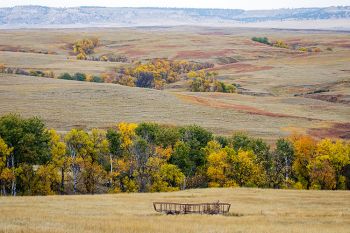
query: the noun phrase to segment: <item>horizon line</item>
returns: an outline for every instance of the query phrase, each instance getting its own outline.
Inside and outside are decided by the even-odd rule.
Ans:
[[[1,7],[0,8],[5,8],[26,7],[36,7],[57,8],[63,9],[74,8],[131,8],[138,9],[136,8],[151,9],[200,9],[221,10],[233,10],[254,11],[262,11],[277,10],[290,9],[288,10],[299,9],[321,9],[335,7],[350,7],[350,5],[334,5],[322,7],[317,6],[313,7],[309,7],[283,8],[258,9],[250,9],[248,10],[240,8],[214,8],[202,7],[204,8],[198,7],[170,7],[158,6],[160,7],[154,6],[107,6],[91,5],[69,6],[65,7],[59,6],[48,6],[42,5],[28,4],[26,5],[17,5],[13,6]]]

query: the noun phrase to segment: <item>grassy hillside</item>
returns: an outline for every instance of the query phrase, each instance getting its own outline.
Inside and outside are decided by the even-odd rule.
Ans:
[[[304,232],[348,232],[350,225],[350,193],[346,191],[308,191],[235,188],[236,189],[211,189],[191,190],[169,193],[131,194],[100,195],[90,196],[58,196],[36,197],[0,197],[0,210],[1,214],[0,233],[7,232],[11,233],[26,232],[38,233],[43,232],[57,233],[66,232],[92,232],[96,233],[117,232],[131,233],[142,232],[221,232]],[[153,209],[152,201],[169,201],[194,203],[199,202],[212,202],[218,200],[231,203],[230,216],[184,215],[176,216],[168,216],[156,213]]]
[[[270,140],[289,134],[293,131],[310,134],[316,137],[327,137],[349,138],[350,125],[348,117],[350,110],[350,82],[348,65],[350,61],[350,40],[347,33],[323,31],[307,31],[258,29],[208,28],[168,27],[170,28],[94,29],[3,30],[0,35],[0,62],[7,66],[27,69],[50,70],[58,74],[65,72],[84,72],[90,74],[99,74],[112,71],[119,67],[131,65],[128,63],[117,63],[97,61],[77,61],[70,47],[79,38],[98,37],[101,43],[95,50],[95,55],[111,54],[127,56],[131,61],[142,61],[153,58],[183,59],[191,61],[210,62],[216,64],[212,70],[219,72],[218,79],[228,84],[234,83],[241,86],[238,94],[198,93],[188,92],[188,83],[183,80],[169,85],[162,91],[133,88],[110,84],[99,84],[37,78],[8,74],[0,74],[0,113],[17,112],[27,116],[40,115],[49,126],[64,131],[74,127],[90,128],[95,127],[107,127],[120,121],[138,122],[143,121],[154,121],[162,123],[184,125],[197,123],[217,133],[230,134],[235,130],[247,131],[251,134]],[[322,52],[301,53],[296,50],[277,48],[251,41],[252,36],[267,36],[271,40],[282,40],[291,46],[313,48],[320,48]]]

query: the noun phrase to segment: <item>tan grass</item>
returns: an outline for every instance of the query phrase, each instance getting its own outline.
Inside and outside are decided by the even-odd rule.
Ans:
[[[51,233],[72,232],[91,232],[95,233],[118,232],[128,233],[147,232],[160,232],[165,233],[186,232],[218,232],[222,233],[245,232],[348,232],[350,225],[350,193],[346,191],[313,191],[279,190],[236,188],[227,189],[207,189],[189,190],[171,193],[133,194],[124,194],[85,196],[59,196],[37,197],[0,197],[0,232],[16,233],[21,232],[31,232],[36,233],[47,232]],[[152,206],[152,201],[201,202],[212,202],[218,200],[232,203],[229,216],[186,215],[176,216],[168,216],[156,213]]]
[[[59,80],[48,80],[0,74],[0,114],[15,112],[28,116],[38,115],[43,118],[48,125],[62,131],[77,127],[89,129],[93,127],[108,127],[120,121],[138,122],[147,121],[179,125],[198,124],[219,134],[231,134],[235,131],[246,131],[255,136],[270,140],[288,135],[286,128],[298,128],[300,132],[307,132],[311,129],[322,127],[330,128],[335,124],[349,122],[350,105],[345,103],[333,103],[322,100],[294,96],[327,87],[329,96],[342,94],[344,100],[348,99],[350,91],[348,65],[350,61],[350,48],[343,45],[350,44],[350,39],[346,33],[334,32],[258,29],[174,27],[170,28],[124,29],[126,28],[21,30],[0,30],[0,46],[5,47],[17,47],[36,50],[54,51],[57,55],[0,51],[0,62],[11,67],[45,70],[51,70],[56,73],[67,72],[83,72],[93,74],[108,72],[124,64],[105,62],[79,61],[70,55],[69,44],[84,37],[98,37],[102,44],[96,48],[96,56],[104,54],[113,54],[126,55],[132,59],[167,58],[175,58],[182,53],[190,60],[216,63],[220,81],[239,84],[254,96],[231,94],[216,95],[205,93],[187,93],[188,83],[184,80],[170,85],[162,92],[158,91],[124,87],[108,84],[81,83]],[[267,36],[272,40],[280,39],[303,46],[318,45],[324,52],[311,54],[262,45],[251,41],[252,36]],[[227,65],[219,65],[217,58],[221,56],[230,57],[241,62]],[[206,102],[187,101],[195,98]],[[317,132],[313,135],[325,136],[323,132]],[[332,47],[332,52],[326,51],[326,47]],[[294,117],[277,117],[286,115]],[[345,136],[338,134],[334,137]]]

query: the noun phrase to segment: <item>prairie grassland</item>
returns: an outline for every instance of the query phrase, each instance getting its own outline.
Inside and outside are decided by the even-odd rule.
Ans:
[[[328,126],[332,120],[346,122],[349,111],[349,107],[311,99],[305,99],[298,97],[282,98],[263,98],[234,94],[220,94],[158,91],[149,89],[135,88],[109,84],[101,84],[13,75],[0,74],[0,114],[15,112],[27,116],[41,116],[49,126],[64,132],[74,127],[89,129],[96,127],[103,128],[112,126],[121,121],[134,122],[149,121],[177,125],[199,124],[219,134],[231,134],[235,131],[246,131],[251,134],[259,136],[268,140],[287,135],[288,131],[283,128],[296,126],[300,130]],[[330,111],[323,111],[327,107]],[[315,107],[310,109],[310,105]]]
[[[211,232],[229,233],[236,232],[317,232],[348,232],[350,225],[350,193],[346,191],[313,191],[279,190],[238,188],[189,190],[170,193],[119,194],[87,196],[58,196],[36,197],[0,197],[0,233],[14,233],[21,232],[36,233],[87,232],[96,233],[119,232],[127,233],[148,232],[174,232]],[[156,213],[153,209],[152,201],[169,201],[195,203],[200,202],[212,202],[218,200],[232,204],[229,216],[184,215],[174,216],[168,216]]]
[[[38,115],[43,118],[48,125],[62,131],[75,127],[90,129],[94,127],[108,127],[120,121],[136,122],[145,121],[182,125],[187,124],[199,124],[219,134],[230,134],[234,131],[240,130],[270,140],[285,136],[294,131],[320,137],[350,138],[350,75],[348,65],[350,61],[350,44],[349,33],[330,31],[285,30],[236,28],[170,27],[118,28],[1,30],[0,39],[0,62],[11,67],[45,70],[51,70],[58,74],[64,72],[81,72],[96,74],[113,71],[115,68],[130,64],[93,61],[78,61],[71,53],[70,44],[79,39],[89,37],[98,37],[101,43],[95,50],[96,56],[106,54],[124,55],[136,61],[154,58],[163,58],[210,62],[215,64],[214,68],[219,74],[218,79],[224,82],[240,84],[244,91],[240,94],[192,93],[185,90],[189,83],[182,81],[169,85],[162,91],[123,87],[111,84],[80,83],[69,81],[55,80],[0,74],[0,114],[15,112],[28,116]],[[301,53],[295,50],[277,48],[252,42],[252,36],[266,36],[271,40],[280,39],[293,46],[313,48],[318,47],[323,51],[319,53]],[[48,51],[54,54],[40,54],[33,52],[19,52],[18,48],[30,51]]]

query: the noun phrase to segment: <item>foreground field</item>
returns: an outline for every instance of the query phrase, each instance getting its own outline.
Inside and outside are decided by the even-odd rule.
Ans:
[[[131,233],[142,232],[208,232],[212,233],[217,232],[223,233],[228,232],[342,232],[348,232],[350,225],[350,193],[345,191],[312,191],[253,189],[238,188],[234,189],[214,189],[192,190],[171,193],[125,194],[86,196],[58,196],[36,197],[0,197],[0,233],[31,232],[35,233],[48,232],[52,233],[71,232],[92,232],[96,233],[115,232]],[[212,202],[218,200],[231,203],[230,216],[208,216],[202,215],[168,216],[155,213],[152,206],[152,201],[201,202]]]

